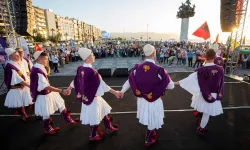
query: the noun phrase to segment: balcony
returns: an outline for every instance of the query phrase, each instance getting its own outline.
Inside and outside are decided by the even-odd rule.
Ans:
[[[36,21],[40,23],[44,23],[47,22],[43,19],[41,19],[37,18]]]
[[[39,14],[35,14],[36,17],[43,19],[45,19],[44,13],[43,15]]]

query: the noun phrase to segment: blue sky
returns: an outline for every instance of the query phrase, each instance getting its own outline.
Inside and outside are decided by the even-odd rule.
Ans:
[[[181,19],[176,19],[176,15],[178,8],[184,0],[90,0],[43,0],[33,0],[33,5],[38,6],[45,9],[51,9],[55,12],[53,13],[63,16],[73,17],[81,20],[89,24],[95,25],[97,27],[103,30],[110,32],[147,32],[147,24],[149,24],[149,32],[166,33],[180,33]],[[214,39],[218,33],[221,38],[227,38],[228,33],[222,33],[220,27],[220,0],[191,0],[191,3],[196,5],[196,13],[194,17],[190,19],[189,28],[189,38],[193,38],[192,33],[203,23],[207,20],[210,30],[211,34],[211,38]],[[247,33],[249,33],[248,25],[246,22]],[[249,22],[249,16],[247,22]]]

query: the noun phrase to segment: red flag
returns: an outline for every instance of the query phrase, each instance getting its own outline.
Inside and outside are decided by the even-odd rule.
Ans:
[[[208,40],[206,39],[210,38],[210,33],[209,28],[207,22],[204,23],[192,34],[198,37],[200,37],[204,39],[204,40]]]
[[[36,43],[34,50],[35,48],[35,51],[42,51],[41,47]]]

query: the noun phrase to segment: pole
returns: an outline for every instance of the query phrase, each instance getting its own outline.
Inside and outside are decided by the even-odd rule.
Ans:
[[[148,23],[147,25],[147,44],[148,42]]]
[[[15,28],[12,21],[11,20],[12,24],[12,27],[14,38],[16,38],[16,40],[17,44],[16,42],[17,47],[22,47],[21,42],[19,42],[19,38],[15,31]],[[12,5],[13,12],[16,13],[14,5],[14,1],[12,0],[11,3],[12,1],[11,5]],[[16,23],[16,17],[15,19],[15,23]],[[15,17],[15,16],[14,15],[14,17]],[[16,26],[17,25],[15,25],[15,26]]]
[[[226,71],[228,64],[229,56],[229,52],[231,48],[232,38],[233,32],[231,32],[230,39],[229,40],[229,44],[227,48],[227,55],[226,58],[227,56],[226,61],[224,72],[226,73]],[[230,72],[231,74],[231,69]]]

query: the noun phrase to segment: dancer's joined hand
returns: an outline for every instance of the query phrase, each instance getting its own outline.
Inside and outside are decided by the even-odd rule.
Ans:
[[[177,82],[174,82],[174,85],[179,85],[179,84],[178,80]]]
[[[66,96],[70,95],[71,91],[67,89],[64,89],[62,94]]]

